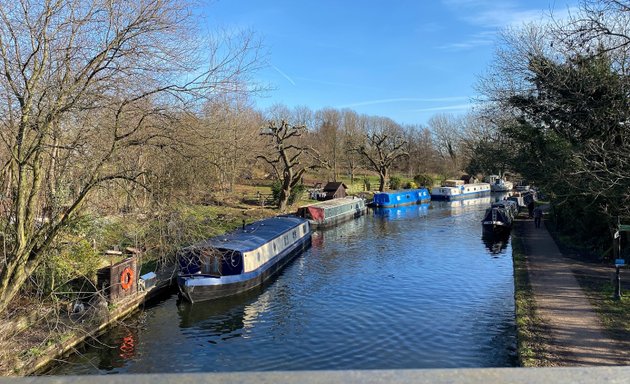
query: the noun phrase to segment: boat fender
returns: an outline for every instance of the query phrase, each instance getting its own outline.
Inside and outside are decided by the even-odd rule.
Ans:
[[[122,271],[120,279],[121,283],[121,287],[123,290],[127,290],[132,286],[133,282],[134,273],[132,269],[128,267],[127,267]]]

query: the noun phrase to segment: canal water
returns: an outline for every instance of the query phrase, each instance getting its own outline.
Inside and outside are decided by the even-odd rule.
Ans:
[[[333,229],[313,233],[313,246],[296,259],[275,279],[261,288],[240,296],[192,305],[180,301],[175,294],[124,321],[101,338],[46,373],[56,375],[117,373],[372,369],[481,367],[503,367],[516,365],[512,258],[509,242],[483,238],[480,221],[491,198],[482,198],[450,203],[442,202],[400,208],[371,210],[366,216]]]

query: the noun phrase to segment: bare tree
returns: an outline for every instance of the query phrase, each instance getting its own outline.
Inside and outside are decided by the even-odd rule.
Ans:
[[[317,137],[318,151],[327,158],[330,164],[332,181],[337,181],[339,164],[339,160],[341,156],[341,114],[337,109],[327,108],[316,112],[317,128]]]
[[[402,157],[407,156],[406,146],[407,142],[404,139],[404,133],[400,126],[389,119],[383,118],[372,118],[372,126],[370,130],[366,135],[366,143],[358,147],[357,151],[362,154],[369,163],[374,171],[378,172],[379,176],[379,191],[383,191],[386,183],[389,177],[390,168],[395,165],[396,161]]]
[[[365,116],[359,116],[356,112],[349,110],[343,110],[342,113],[343,126],[342,155],[342,160],[345,165],[346,170],[350,178],[350,183],[354,185],[356,172],[361,164],[361,156],[355,149],[359,148],[364,140],[364,125],[366,118]]]
[[[292,190],[300,183],[303,175],[309,169],[315,169],[322,166],[322,162],[317,152],[311,148],[300,143],[299,139],[306,133],[306,127],[291,125],[283,119],[278,126],[273,120],[267,127],[262,129],[260,135],[267,136],[270,140],[271,154],[257,156],[272,167],[281,185],[278,205],[278,209],[282,212],[286,211]]]
[[[459,121],[451,115],[445,114],[439,114],[432,117],[428,122],[429,128],[433,134],[435,146],[442,159],[443,164],[446,166],[445,173],[452,173],[458,171],[463,163],[461,147],[462,134]]]
[[[3,234],[7,247],[0,274],[0,311],[4,310],[42,260],[48,249],[55,243],[72,216],[95,188],[115,180],[139,181],[143,172],[124,159],[133,150],[149,145],[164,146],[170,141],[169,127],[175,112],[193,106],[197,100],[217,91],[241,90],[243,76],[257,65],[257,47],[247,34],[221,44],[201,46],[202,41],[197,40],[186,4],[178,1],[162,0],[139,2],[114,0],[22,1],[0,3],[0,108],[2,128],[1,137],[3,161],[2,180],[9,207],[3,214]]]

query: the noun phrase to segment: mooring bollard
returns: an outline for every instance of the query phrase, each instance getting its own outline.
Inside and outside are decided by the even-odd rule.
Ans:
[[[621,284],[620,271],[621,267],[625,264],[625,260],[623,259],[616,259],[615,262],[616,271],[615,282],[615,290],[614,294],[613,299],[618,300],[620,300],[622,296],[621,289]]]

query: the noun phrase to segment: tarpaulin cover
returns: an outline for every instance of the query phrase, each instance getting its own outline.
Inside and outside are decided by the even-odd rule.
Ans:
[[[315,207],[307,207],[309,213],[312,219],[313,220],[319,222],[324,220],[324,210],[323,208]]]

